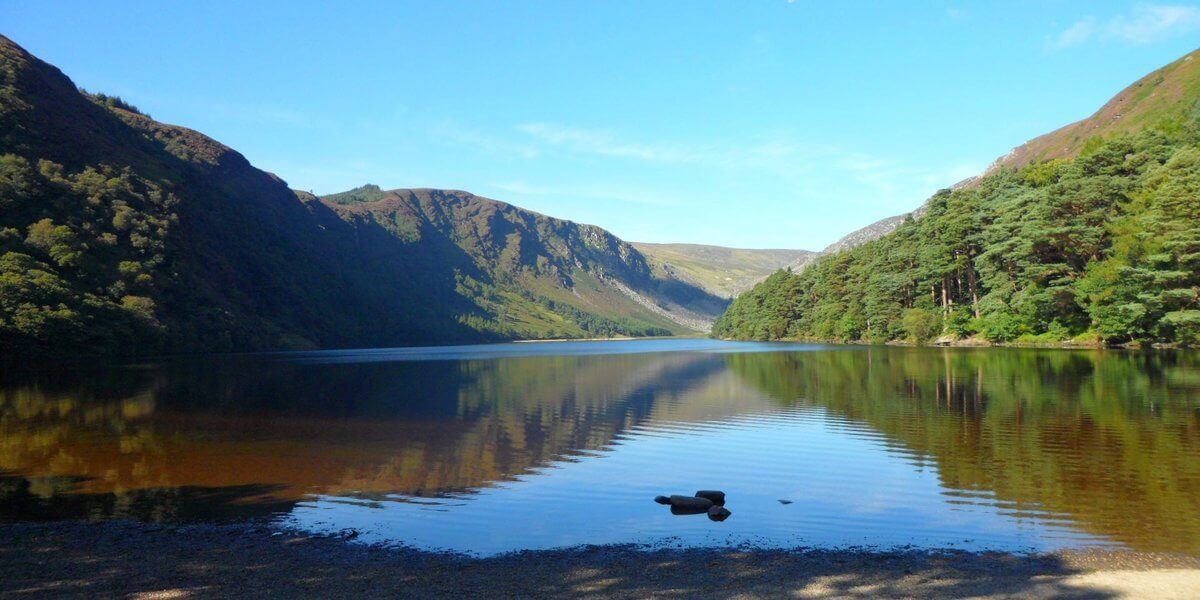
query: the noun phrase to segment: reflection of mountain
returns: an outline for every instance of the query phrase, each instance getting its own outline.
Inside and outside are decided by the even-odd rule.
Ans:
[[[867,424],[937,464],[942,482],[966,503],[991,496],[1015,513],[1044,510],[1068,515],[1089,532],[1113,537],[1139,550],[1200,551],[1200,358],[1194,354],[993,350],[982,351],[874,348],[828,352],[724,356],[733,371],[780,401],[808,403]]]
[[[9,471],[23,477],[0,480],[0,503],[14,504],[11,495],[47,499],[87,495],[92,514],[185,518],[205,509],[187,500],[195,495],[242,492],[234,503],[294,502],[307,493],[436,495],[486,486],[583,451],[604,449],[622,430],[655,417],[727,416],[739,410],[726,390],[737,387],[719,356],[676,353],[645,355],[529,357],[521,359],[304,365],[239,358],[188,361],[151,368],[79,375],[79,381],[36,377],[19,381],[0,381],[0,473]],[[147,509],[157,496],[167,506]]]

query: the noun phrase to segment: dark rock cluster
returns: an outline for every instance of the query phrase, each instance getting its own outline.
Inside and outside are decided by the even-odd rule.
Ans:
[[[699,490],[692,496],[679,495],[663,496],[657,496],[654,501],[663,505],[669,505],[672,514],[681,515],[707,514],[710,520],[719,522],[728,518],[732,513],[725,506],[725,492],[713,490]]]

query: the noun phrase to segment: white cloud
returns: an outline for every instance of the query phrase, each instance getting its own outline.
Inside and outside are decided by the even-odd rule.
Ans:
[[[709,168],[766,170],[780,174],[796,174],[806,169],[807,159],[841,154],[833,147],[801,143],[786,135],[761,136],[751,140],[703,141],[632,141],[606,131],[584,129],[541,123],[520,124],[516,129],[540,143],[562,148],[577,154],[602,156],[651,163],[670,164]]]
[[[1077,45],[1094,39],[1105,40],[1115,40],[1141,44],[1157,42],[1172,37],[1200,30],[1200,6],[1145,4],[1139,4],[1134,7],[1130,14],[1115,16],[1102,23],[1093,16],[1085,17],[1058,35],[1054,41],[1054,46],[1062,48]]]
[[[515,142],[486,134],[450,121],[446,121],[429,129],[428,134],[435,141],[474,148],[492,154],[511,156],[518,156],[525,159],[537,158],[541,151],[533,144]]]
[[[1147,43],[1157,41],[1165,37],[1184,33],[1200,29],[1200,7],[1177,5],[1142,5],[1136,8],[1132,17],[1119,17],[1113,20],[1107,28],[1106,33],[1111,36],[1138,43]]]
[[[1077,45],[1086,41],[1096,34],[1097,28],[1095,17],[1088,17],[1077,22],[1059,35],[1056,40],[1055,46],[1060,47],[1065,47]]]
[[[573,180],[552,183],[542,177],[520,180],[499,179],[489,185],[498,193],[512,194],[518,202],[521,197],[555,199],[582,199],[644,205],[677,207],[688,204],[682,199],[688,184],[669,184],[648,190],[644,176],[636,177],[640,184],[627,183],[620,161],[651,165],[670,182],[689,182],[705,178],[705,173],[722,173],[718,181],[775,182],[780,195],[819,202],[830,201],[859,203],[865,206],[893,206],[897,209],[916,207],[930,193],[983,171],[976,165],[918,165],[905,158],[885,156],[807,141],[787,132],[760,133],[724,139],[650,139],[621,135],[612,131],[536,122],[514,126],[515,135],[479,134],[458,127],[440,131],[442,140],[502,155],[522,154],[532,161],[562,159],[579,161],[603,181]]]
[[[645,205],[674,207],[683,204],[679,199],[641,189],[599,184],[588,184],[565,186],[547,186],[518,181],[492,183],[491,186],[500,190],[520,196],[543,196],[614,201],[618,202]]]

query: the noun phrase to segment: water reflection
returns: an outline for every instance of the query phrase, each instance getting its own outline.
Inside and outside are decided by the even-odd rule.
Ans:
[[[784,354],[762,355],[752,360],[729,356],[732,369],[783,403],[817,404],[840,416],[866,424],[936,464],[949,504],[994,503],[1016,517],[1035,517],[1041,512],[1061,513],[1079,527],[1138,548],[1200,552],[1200,361],[1195,353],[1166,352],[888,349],[856,353],[824,353],[801,356]]]
[[[197,358],[120,369],[0,375],[0,519],[130,517],[151,520],[223,519],[277,514],[295,525],[316,529],[360,528],[368,540],[482,552],[586,543],[657,542],[787,545],[905,544],[1015,549],[1113,543],[1149,550],[1200,551],[1200,363],[1195,354],[883,348],[820,348],[691,341],[584,345],[547,344],[438,350],[430,357],[413,350]],[[724,523],[665,516],[650,497],[717,486],[730,492],[736,515]]]

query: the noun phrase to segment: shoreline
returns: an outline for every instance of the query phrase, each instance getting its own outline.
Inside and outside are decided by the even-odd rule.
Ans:
[[[894,340],[882,343],[876,343],[865,341],[854,341],[850,342],[815,338],[784,338],[772,340],[758,340],[722,337],[713,339],[732,342],[758,342],[799,343],[840,346],[891,347],[955,348],[1013,348],[1036,349],[1081,350],[1135,350],[1139,351],[1162,350],[1196,350],[1200,349],[1196,347],[1186,347],[1176,343],[1155,343],[1144,345],[1131,343],[1111,345],[1098,342],[1077,342],[1068,340],[1053,342],[991,342],[978,338],[970,338],[945,341],[939,339],[923,344],[908,341]]]
[[[466,597],[781,597],[1047,597],[1195,597],[1200,594],[1200,557],[1130,551],[1073,551],[1028,555],[989,552],[849,549],[842,550],[644,549],[627,546],[589,546],[558,550],[527,551],[484,558],[357,544],[352,533],[334,537],[314,536],[257,522],[163,525],[125,521],[88,522],[82,521],[0,523],[0,596],[39,598],[114,596],[164,598],[339,596]]]

